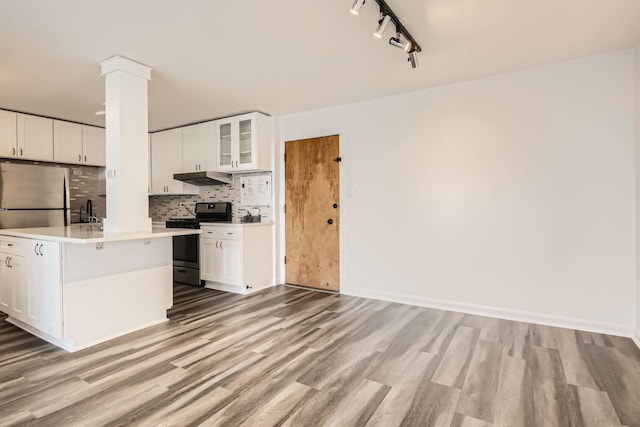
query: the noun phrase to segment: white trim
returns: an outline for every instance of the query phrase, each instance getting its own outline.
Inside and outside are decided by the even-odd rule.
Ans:
[[[571,318],[488,306],[419,297],[410,295],[353,288],[340,290],[342,294],[426,307],[508,320],[586,331],[628,337],[634,337],[632,328],[617,324],[607,323],[575,318]],[[636,339],[636,344],[640,345],[640,340]]]
[[[636,330],[635,332],[631,337],[632,339],[638,347],[640,350],[640,330]]]
[[[168,321],[168,318],[150,322],[137,327],[131,328],[88,342],[78,345],[74,345],[74,339],[62,339],[54,337],[39,330],[19,320],[9,317],[6,320],[6,321],[20,328],[41,339],[57,346],[71,353],[88,348],[95,345],[118,338],[125,335],[150,327],[155,326]]]
[[[117,55],[100,62],[102,76],[118,71],[122,71],[127,73],[147,80],[151,79],[151,68],[145,65],[129,59]]]

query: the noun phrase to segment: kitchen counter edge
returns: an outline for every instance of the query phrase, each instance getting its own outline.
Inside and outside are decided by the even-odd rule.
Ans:
[[[252,223],[230,222],[232,223],[226,222],[204,222],[200,223],[200,227],[214,227],[237,226],[248,227],[265,226],[269,226],[274,225],[274,222],[260,222]]]
[[[122,232],[106,233],[93,226],[86,224],[75,224],[75,225],[60,227],[47,227],[12,229],[0,229],[0,236],[6,236],[58,242],[87,244],[95,243],[121,241],[178,236],[185,235],[201,234],[201,230],[187,229],[182,229],[159,227],[153,227],[151,231]]]

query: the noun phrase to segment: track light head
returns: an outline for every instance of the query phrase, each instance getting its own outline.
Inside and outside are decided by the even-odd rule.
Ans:
[[[418,63],[417,52],[416,50],[412,50],[409,54],[408,60],[411,64],[411,66],[414,70],[419,64]]]
[[[352,7],[350,10],[352,14],[357,15],[358,15],[361,8],[364,5],[365,1],[366,0],[354,0],[354,2]]]
[[[404,45],[399,38],[399,36],[395,36],[397,37],[391,37],[389,40],[389,44],[395,47],[397,47],[403,49],[404,49]]]
[[[374,32],[374,37],[381,39],[384,32],[388,24],[391,20],[391,17],[388,15],[383,15],[382,19],[380,19],[378,23],[378,27],[375,33]]]
[[[401,33],[397,33],[395,37],[391,37],[389,40],[389,44],[395,47],[400,48],[408,52],[412,46],[412,44],[410,40],[406,39]]]

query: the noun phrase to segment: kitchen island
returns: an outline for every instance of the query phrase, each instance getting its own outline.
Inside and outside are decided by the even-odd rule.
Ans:
[[[71,352],[86,348],[104,341],[166,321],[168,308],[173,304],[172,283],[172,237],[177,235],[200,234],[200,230],[155,228],[147,232],[104,233],[96,224],[78,224],[65,227],[49,227],[0,230],[0,310],[8,314],[7,321],[43,339]]]

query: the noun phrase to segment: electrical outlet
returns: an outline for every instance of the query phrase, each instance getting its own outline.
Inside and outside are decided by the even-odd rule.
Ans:
[[[186,203],[182,202],[180,202],[179,205],[181,207],[185,207],[186,205]]]

